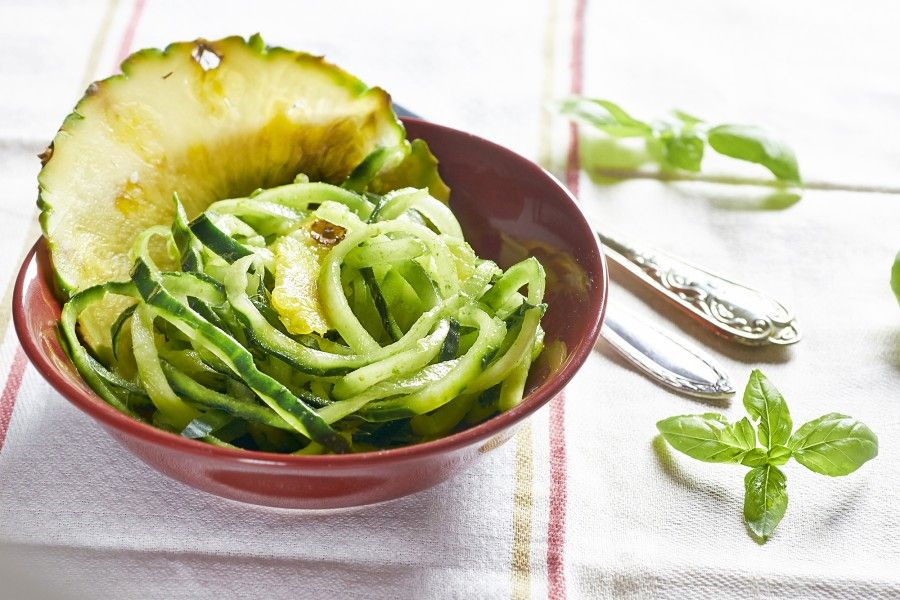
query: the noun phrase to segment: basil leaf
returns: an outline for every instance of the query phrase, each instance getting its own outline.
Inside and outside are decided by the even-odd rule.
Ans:
[[[752,467],[758,467],[768,464],[768,455],[765,449],[759,448],[754,448],[745,455],[741,461],[741,465]]]
[[[751,422],[748,418],[744,417],[739,421],[730,426],[730,432],[738,443],[740,447],[750,450],[756,448],[756,433]]]
[[[683,111],[676,109],[671,111],[672,115],[676,117],[680,121],[688,125],[696,125],[704,122],[703,120],[697,117]]]
[[[796,460],[814,472],[830,476],[840,476],[850,474],[878,454],[877,436],[863,423],[851,417],[837,413],[829,413],[805,424],[798,429],[791,438],[789,445]]]
[[[745,454],[755,446],[754,432],[751,424],[746,418],[730,426],[722,415],[710,413],[700,415],[686,415],[671,417],[657,423],[657,428],[669,444],[678,451],[701,461],[717,463],[739,463]]]
[[[900,252],[898,252],[893,265],[891,273],[891,286],[894,293],[899,303],[900,303]]]
[[[797,184],[802,183],[796,158],[792,150],[781,141],[768,135],[761,129],[753,126],[725,124],[714,127],[708,131],[707,138],[711,147],[719,153],[731,157],[759,164],[765,167],[775,175],[778,179]]]
[[[783,445],[775,445],[767,453],[767,464],[779,466],[788,462],[792,454],[791,449]]]
[[[786,445],[791,435],[792,421],[785,401],[780,393],[759,370],[755,369],[751,374],[743,396],[743,403],[747,411],[754,420],[759,422],[758,427],[759,443],[767,448],[771,448],[777,445]]]
[[[590,101],[607,110],[612,117],[619,123],[623,125],[629,125],[644,128],[649,132],[651,128],[650,125],[633,117],[618,105],[610,101],[602,99],[595,99]]]
[[[786,477],[776,466],[766,465],[751,469],[745,477],[745,487],[744,516],[748,526],[753,534],[764,541],[772,534],[783,517],[787,508],[788,502],[786,487]]]
[[[607,100],[576,97],[571,97],[562,101],[559,105],[559,110],[562,114],[594,126],[608,135],[619,138],[636,137],[646,137],[652,135],[652,128],[649,124],[634,118],[617,105]]]
[[[666,162],[673,167],[695,172],[700,170],[705,144],[701,137],[689,130],[684,130],[679,133],[664,138],[664,154]]]

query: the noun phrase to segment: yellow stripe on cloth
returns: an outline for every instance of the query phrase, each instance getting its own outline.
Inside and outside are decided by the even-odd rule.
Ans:
[[[530,567],[533,500],[533,438],[531,422],[527,421],[516,436],[515,479],[513,514],[513,528],[511,597],[515,600],[522,600],[531,598],[531,576]]]

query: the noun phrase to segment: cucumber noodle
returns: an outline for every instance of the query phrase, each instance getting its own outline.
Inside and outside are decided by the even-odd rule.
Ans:
[[[531,257],[503,271],[494,263],[475,256],[451,210],[424,190],[405,188],[380,196],[322,183],[310,183],[301,175],[295,183],[215,203],[190,223],[176,194],[173,225],[150,227],[134,241],[132,280],[98,285],[75,294],[63,308],[60,329],[63,346],[85,381],[109,404],[131,416],[181,435],[221,446],[300,454],[369,451],[435,439],[484,420],[521,402],[530,365],[542,348],[544,272],[537,260]],[[111,326],[109,351],[87,348],[78,335],[77,315],[109,294],[132,300]]]

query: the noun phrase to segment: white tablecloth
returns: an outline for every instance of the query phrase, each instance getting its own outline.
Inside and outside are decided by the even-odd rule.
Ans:
[[[382,506],[327,514],[278,511],[239,505],[183,487],[142,465],[51,389],[26,362],[9,323],[9,290],[0,307],[0,598],[20,598],[443,597],[897,598],[900,590],[900,312],[887,284],[890,265],[900,245],[900,53],[895,3],[744,2],[539,0],[534,2],[236,2],[139,0],[0,2],[0,285],[12,279],[24,248],[36,238],[34,198],[39,153],[90,80],[111,73],[128,50],[176,40],[261,32],[270,43],[321,53],[433,120],[493,139],[566,175],[569,127],[541,107],[573,89],[619,101],[643,117],[677,107],[711,119],[769,124],[793,144],[810,187],[800,202],[784,210],[765,210],[766,187],[717,183],[719,174],[752,180],[764,173],[711,162],[708,180],[667,183],[638,172],[613,185],[598,185],[585,175],[569,179],[599,225],[647,241],[768,291],[795,308],[807,337],[790,349],[744,349],[719,342],[632,285],[614,285],[609,298],[707,346],[741,386],[753,367],[761,367],[786,395],[797,423],[837,409],[864,420],[880,435],[881,456],[848,478],[828,480],[791,463],[786,469],[791,506],[777,533],[763,547],[750,540],[741,519],[743,468],[698,463],[669,452],[655,437],[655,421],[674,414],[707,411],[711,406],[667,393],[624,364],[602,342],[569,387],[565,404],[543,410],[508,444],[470,472],[429,491]],[[743,412],[737,399],[721,408],[735,419]]]

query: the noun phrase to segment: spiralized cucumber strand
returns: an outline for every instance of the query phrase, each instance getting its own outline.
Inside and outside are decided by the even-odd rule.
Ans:
[[[163,372],[156,346],[153,321],[156,314],[148,304],[142,304],[135,310],[135,317],[132,321],[132,335],[133,351],[141,380],[155,406],[169,422],[180,430],[197,417],[198,412],[187,405],[171,388]]]
[[[424,414],[442,406],[463,392],[480,371],[482,361],[492,348],[497,347],[502,340],[506,331],[503,322],[490,316],[472,304],[462,308],[458,314],[461,325],[478,328],[479,333],[475,342],[461,358],[456,366],[445,378],[431,386],[408,396],[376,403],[365,408],[364,413],[366,417],[375,420],[390,420],[400,415],[409,416]]]
[[[311,205],[321,204],[327,201],[337,202],[345,205],[356,213],[363,219],[367,219],[375,206],[362,195],[330,184],[313,182],[314,183],[298,183],[272,188],[253,196],[250,200],[278,204],[297,211],[309,211]],[[218,203],[213,203],[210,208],[215,211]]]
[[[513,343],[503,356],[491,363],[489,367],[481,372],[467,387],[466,391],[470,393],[482,391],[502,382],[525,356],[529,356],[535,341],[536,332],[540,319],[546,307],[542,306],[528,308],[522,320],[521,328],[518,335]]]
[[[378,362],[373,362],[346,375],[337,382],[332,390],[333,396],[338,399],[344,399],[378,383],[388,378],[404,376],[418,370],[432,362],[441,350],[449,329],[449,322],[443,320],[429,336],[418,341],[414,347],[397,353]]]
[[[388,193],[369,219],[376,221],[383,221],[397,218],[410,209],[416,210],[436,227],[439,233],[463,239],[463,234],[460,226],[452,212],[447,206],[429,195],[427,190],[419,190],[411,188],[407,188]]]
[[[318,412],[327,423],[334,423],[345,417],[356,413],[372,401],[401,395],[414,393],[433,385],[446,378],[455,368],[459,362],[459,358],[437,363],[424,368],[414,375],[405,378],[387,380],[375,385],[364,392],[346,400],[335,402],[324,407]]]
[[[367,267],[394,264],[407,260],[418,258],[428,251],[426,244],[415,238],[404,237],[396,239],[387,238],[374,241],[364,246],[360,246],[351,250],[344,259],[343,266],[356,269]]]
[[[132,282],[111,282],[88,288],[74,295],[62,308],[59,326],[59,335],[62,347],[85,382],[102,398],[111,405],[122,412],[136,418],[141,418],[108,385],[109,378],[100,373],[107,368],[93,358],[82,344],[77,332],[77,319],[80,313],[93,304],[102,301],[108,294],[125,296],[134,298],[139,295]]]

